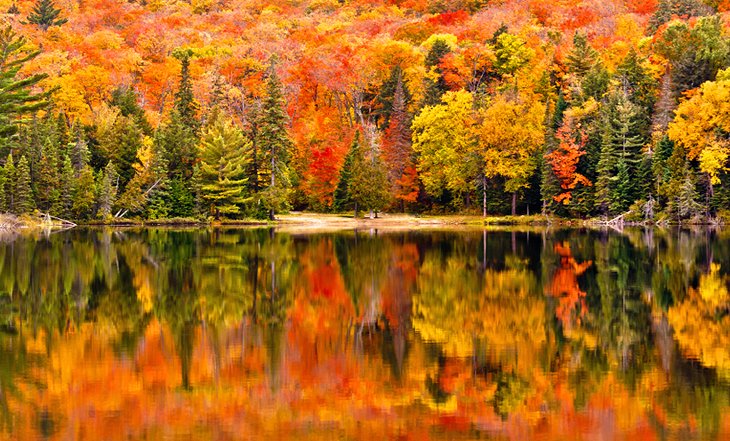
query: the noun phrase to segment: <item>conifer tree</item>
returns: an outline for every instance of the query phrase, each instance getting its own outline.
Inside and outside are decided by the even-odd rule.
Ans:
[[[7,158],[4,166],[3,167],[3,172],[5,179],[3,190],[5,197],[5,211],[14,212],[15,196],[16,169],[12,153],[10,153]]]
[[[249,141],[244,138],[242,132],[229,121],[219,111],[215,111],[202,133],[199,149],[200,155],[200,164],[196,171],[201,198],[205,205],[210,208],[210,212],[218,218],[222,215],[239,215],[242,211],[243,205],[250,200],[246,193],[246,166],[249,160],[244,153],[247,149]]]
[[[418,188],[417,183],[407,177],[408,171],[415,168],[411,143],[410,119],[406,107],[406,96],[404,87],[400,78],[396,86],[391,115],[388,127],[384,135],[383,144],[383,159],[386,165],[387,175],[393,195],[401,204],[401,209],[405,211],[405,202],[414,202],[418,194]]]
[[[39,178],[35,184],[37,205],[40,210],[44,212],[50,212],[52,208],[57,202],[60,195],[60,189],[59,170],[56,158],[55,152],[52,152],[49,144],[41,156]]]
[[[70,158],[66,155],[63,156],[61,170],[59,180],[59,196],[56,205],[51,211],[54,212],[60,217],[65,218],[71,217],[71,211],[73,203],[74,170]]]
[[[289,163],[293,144],[288,134],[287,129],[289,118],[286,112],[282,87],[272,64],[270,69],[266,86],[266,96],[262,104],[258,145],[264,153],[265,163],[261,167],[267,167],[270,180],[270,185],[261,194],[261,201],[268,211],[270,220],[274,220],[276,212],[282,210],[287,205],[287,195],[291,185],[289,173]]]
[[[112,207],[116,199],[117,189],[116,185],[117,177],[117,173],[114,165],[110,160],[105,167],[101,176],[101,181],[99,187],[99,209],[98,213],[101,218],[105,219],[111,217],[112,213]]]
[[[339,174],[338,184],[335,190],[333,200],[333,207],[336,212],[341,212],[353,207],[355,211],[355,217],[357,217],[358,207],[357,202],[353,200],[350,194],[350,187],[355,166],[362,162],[362,153],[360,149],[360,133],[357,132],[348,152],[345,157],[344,162]]]
[[[96,184],[93,169],[88,165],[84,165],[74,182],[73,189],[73,198],[72,211],[74,219],[89,219],[93,214],[96,198]]]
[[[596,191],[596,205],[603,212],[609,211],[614,212],[625,210],[635,200],[639,197],[638,191],[642,184],[636,180],[642,159],[642,153],[643,139],[639,131],[637,107],[629,101],[624,93],[619,93],[611,98],[604,113],[604,133],[597,170]],[[626,168],[626,173],[619,175],[618,165],[620,160]]]
[[[442,59],[451,52],[451,48],[445,40],[438,38],[434,42],[426,57],[425,62],[426,68],[430,70],[432,74],[435,78],[426,78],[425,90],[424,105],[431,106],[440,104],[442,95],[448,90],[440,64]]]
[[[174,53],[175,57],[180,60],[181,64],[180,80],[177,92],[175,94],[175,98],[174,111],[178,116],[183,124],[196,133],[200,126],[198,118],[199,105],[194,96],[192,82],[189,71],[190,62],[193,54],[191,50],[179,50]]]
[[[14,185],[14,200],[13,211],[17,214],[26,214],[31,212],[35,207],[31,186],[30,168],[27,160],[25,156],[22,156],[18,162],[16,173],[16,179]]]
[[[15,2],[11,4],[11,5],[7,11],[7,14],[11,15],[15,15],[20,14],[20,11]]]
[[[56,8],[53,0],[37,0],[31,12],[27,18],[28,23],[37,25],[45,32],[50,26],[60,26],[67,23],[68,19],[60,17],[61,10]]]
[[[34,93],[33,89],[41,81],[47,78],[47,74],[36,74],[20,79],[16,78],[18,74],[25,64],[39,55],[39,51],[26,51],[27,41],[24,37],[16,35],[11,26],[0,29],[0,109],[0,147],[7,148],[9,139],[19,131],[17,121],[25,115],[44,108],[49,104],[50,92]]]
[[[356,202],[358,206],[370,211],[370,218],[374,218],[374,213],[380,211],[388,204],[390,197],[390,189],[388,184],[387,171],[378,147],[372,139],[366,154],[362,154],[357,157],[355,162],[351,179],[348,189],[349,194],[352,200]]]
[[[7,198],[6,189],[7,179],[4,167],[0,167],[0,212],[7,212],[8,210]]]
[[[74,175],[77,179],[83,167],[89,164],[90,156],[85,134],[82,128],[77,125],[75,129],[75,141],[71,148],[70,159],[74,171]]]

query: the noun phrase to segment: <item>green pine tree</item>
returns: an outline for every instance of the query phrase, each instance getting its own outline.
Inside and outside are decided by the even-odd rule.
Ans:
[[[360,133],[358,132],[355,137],[346,156],[342,167],[339,174],[338,184],[335,190],[333,198],[333,207],[336,212],[341,212],[349,209],[353,207],[355,211],[355,216],[357,216],[357,206],[351,197],[349,187],[350,187],[355,166],[355,164],[362,162],[361,158],[362,154],[360,147]]]
[[[113,204],[115,203],[117,191],[116,183],[117,179],[117,173],[114,165],[110,160],[105,167],[101,176],[101,181],[99,187],[99,201],[98,203],[99,209],[98,213],[101,218],[106,219],[111,217]]]
[[[596,191],[596,197],[595,204],[603,213],[625,211],[634,200],[638,199],[640,190],[644,184],[637,179],[643,158],[642,149],[644,140],[639,131],[637,107],[628,98],[624,93],[616,93],[609,101],[604,112],[604,132],[597,170]],[[619,175],[618,163],[621,161],[627,169],[625,174]]]
[[[30,168],[27,160],[25,156],[22,156],[18,162],[14,187],[14,200],[13,209],[16,214],[26,214],[32,212],[35,208],[31,186]]]
[[[702,206],[698,201],[699,198],[694,178],[692,172],[687,168],[685,171],[677,196],[675,209],[678,221],[679,220],[691,218],[699,214]]]
[[[69,21],[65,18],[60,18],[61,10],[56,8],[53,0],[37,0],[31,12],[27,18],[28,23],[37,25],[38,26],[45,31],[52,26],[61,26]]]
[[[266,96],[262,104],[258,144],[264,155],[264,161],[260,166],[266,170],[270,179],[268,187],[260,192],[260,200],[263,206],[268,210],[269,218],[274,221],[276,211],[280,211],[286,207],[288,202],[288,194],[291,184],[289,173],[289,163],[293,144],[288,134],[287,127],[289,122],[282,87],[272,63],[269,73],[266,88]]]
[[[0,30],[0,109],[0,149],[5,150],[1,153],[9,153],[9,141],[18,131],[18,121],[26,115],[44,108],[48,105],[51,91],[40,93],[33,92],[40,81],[47,78],[47,74],[37,74],[18,79],[18,74],[25,64],[39,55],[40,51],[27,51],[28,43],[25,37],[19,36],[13,31],[12,27],[8,26]]]
[[[15,204],[15,193],[16,171],[13,155],[10,153],[7,158],[4,166],[3,167],[3,174],[5,178],[3,192],[5,195],[5,211],[14,212]]]
[[[68,218],[72,216],[71,210],[73,205],[73,195],[74,173],[70,158],[66,155],[63,156],[61,170],[59,180],[59,196],[56,204],[51,211],[61,218]]]
[[[251,200],[247,197],[246,186],[247,182],[246,167],[249,160],[244,152],[248,149],[249,141],[245,139],[241,131],[216,110],[207,125],[203,130],[199,147],[200,157],[200,165],[197,171],[197,177],[201,199],[217,219],[222,215],[238,215],[242,213],[244,204]]]
[[[90,154],[84,131],[78,124],[74,129],[75,133],[75,141],[71,147],[70,158],[75,177],[77,178],[84,167],[89,164]]]
[[[371,145],[367,155],[361,155],[355,163],[348,191],[351,198],[360,207],[365,210],[370,210],[370,217],[373,218],[374,212],[380,211],[389,203],[390,197],[390,188],[387,177],[387,171],[385,165],[379,152],[375,145]]]
[[[451,48],[445,40],[441,39],[436,39],[428,53],[425,60],[425,67],[431,71],[435,78],[427,78],[425,81],[425,86],[424,105],[431,106],[437,105],[441,103],[441,98],[448,89],[443,74],[442,70],[439,65],[442,59],[451,52]]]
[[[56,160],[57,156],[52,150],[49,144],[42,154],[40,162],[40,170],[38,179],[35,183],[35,190],[37,205],[40,210],[47,213],[55,206],[60,196],[60,185],[59,168]]]
[[[72,214],[75,219],[88,219],[93,215],[96,199],[96,183],[93,170],[89,165],[84,165],[73,185],[73,195]]]
[[[178,115],[182,123],[196,133],[200,126],[198,118],[199,105],[194,96],[192,82],[189,71],[190,62],[192,57],[192,50],[176,50],[173,55],[181,62],[181,69],[179,86],[175,96],[174,112]]]

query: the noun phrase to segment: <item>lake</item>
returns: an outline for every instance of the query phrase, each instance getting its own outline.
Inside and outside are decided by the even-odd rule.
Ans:
[[[0,245],[0,438],[72,440],[182,439],[419,440],[514,439],[730,439],[730,232],[640,229],[621,232],[582,230],[462,230],[290,232],[267,229],[76,229],[38,237],[4,237]]]

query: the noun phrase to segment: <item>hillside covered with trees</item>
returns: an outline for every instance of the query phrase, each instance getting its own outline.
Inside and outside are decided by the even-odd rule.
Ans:
[[[575,218],[610,217],[627,213],[635,220],[713,220],[730,211],[730,18],[728,1],[702,0],[293,0],[277,2],[254,0],[1,0],[0,50],[0,210],[20,214],[38,211],[76,220],[124,218],[269,218],[289,209],[329,212],[355,211],[462,212],[501,214],[543,213]]]

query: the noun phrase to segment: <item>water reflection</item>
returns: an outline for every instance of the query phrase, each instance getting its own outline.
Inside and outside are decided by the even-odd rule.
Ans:
[[[0,243],[0,436],[15,439],[172,439],[180,436],[207,439],[271,438],[436,439],[724,438],[730,437],[730,314],[730,237],[724,232],[635,230],[622,233],[594,231],[501,231],[355,232],[292,234],[267,229],[237,230],[75,230],[42,238],[13,238]]]

